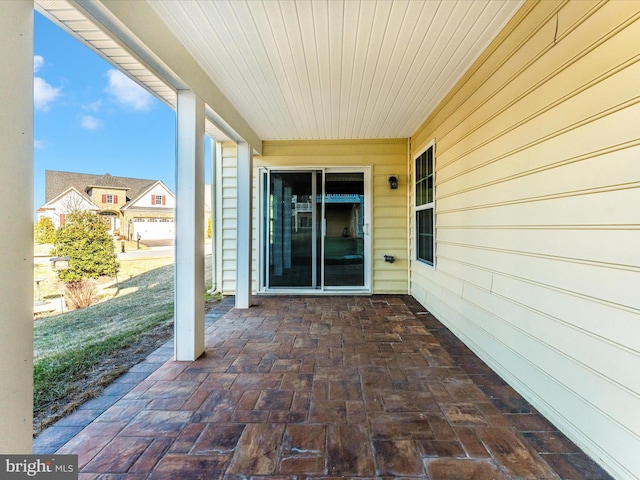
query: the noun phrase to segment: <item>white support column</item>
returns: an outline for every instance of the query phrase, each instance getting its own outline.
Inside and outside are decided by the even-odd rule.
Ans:
[[[221,142],[216,142],[216,221],[214,226],[215,230],[216,263],[211,266],[216,269],[217,291],[222,292],[223,282],[222,271],[222,262],[223,258],[222,249],[223,244],[222,237],[223,230],[222,226],[223,212],[223,204],[222,199],[223,195],[222,178],[222,166],[223,150]]]
[[[210,161],[211,175],[210,201],[211,211],[211,277],[212,285],[209,293],[217,293],[219,289],[219,278],[218,266],[219,251],[218,214],[218,202],[219,190],[218,186],[219,170],[218,166],[221,154],[221,147],[219,142],[212,138],[211,143]]]
[[[33,26],[33,1],[0,2],[0,68],[2,79],[0,91],[0,165],[0,189],[3,199],[3,207],[0,211],[0,286],[0,396],[0,451],[4,454],[31,454],[32,444],[33,420],[33,225],[34,218],[33,201]]]
[[[252,281],[252,201],[253,191],[252,184],[253,176],[252,172],[253,160],[251,146],[244,141],[237,144],[237,214],[236,291],[235,304],[236,308],[245,309],[251,307]]]
[[[180,361],[191,361],[197,359],[204,351],[204,225],[202,220],[204,216],[204,123],[205,117],[203,100],[188,90],[179,90],[177,97],[176,180],[175,298],[174,330],[175,344],[175,360]]]

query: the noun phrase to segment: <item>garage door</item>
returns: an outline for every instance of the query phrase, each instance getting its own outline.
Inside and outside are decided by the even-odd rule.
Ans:
[[[135,221],[135,229],[134,241],[137,237],[138,232],[142,240],[157,240],[174,239],[174,219],[137,218]]]

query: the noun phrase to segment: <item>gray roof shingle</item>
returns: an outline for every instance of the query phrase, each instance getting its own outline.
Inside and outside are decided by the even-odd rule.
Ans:
[[[86,192],[87,187],[103,187],[123,189],[126,190],[127,203],[137,198],[146,190],[159,180],[112,176],[109,174],[102,175],[46,170],[45,173],[45,203],[50,201],[70,187],[74,187],[80,192],[88,196]]]

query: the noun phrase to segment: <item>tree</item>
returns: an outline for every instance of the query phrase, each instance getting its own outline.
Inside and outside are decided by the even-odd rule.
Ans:
[[[46,216],[39,219],[34,226],[34,233],[35,241],[40,244],[49,244],[55,242],[56,232],[53,222],[51,218]]]
[[[115,276],[119,269],[119,265],[114,252],[113,240],[108,231],[108,227],[99,215],[93,212],[77,210],[67,215],[65,225],[57,230],[55,243],[58,256],[70,256],[68,269],[59,271],[59,278],[66,283],[82,281],[88,279],[95,279],[101,276]]]
[[[210,215],[208,219],[207,234],[207,238],[212,238],[212,215]]]

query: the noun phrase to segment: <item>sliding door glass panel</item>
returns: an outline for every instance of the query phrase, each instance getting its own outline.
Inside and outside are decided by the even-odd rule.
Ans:
[[[315,172],[271,172],[270,178],[268,202],[269,214],[268,228],[269,234],[269,262],[268,287],[300,287],[313,288],[316,283],[314,258],[317,254],[314,242],[314,222],[315,200],[313,191]]]
[[[324,285],[329,287],[333,286],[348,287],[363,287],[365,282],[364,267],[364,173],[325,173],[324,202]]]

